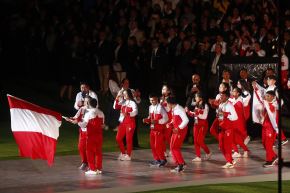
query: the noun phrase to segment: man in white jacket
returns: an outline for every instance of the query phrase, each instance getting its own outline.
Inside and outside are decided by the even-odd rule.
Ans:
[[[90,90],[90,86],[85,82],[81,82],[80,85],[80,89],[81,91],[77,93],[74,105],[74,107],[77,111],[78,110],[83,106],[84,106],[84,100],[87,95],[91,97],[96,99],[98,102],[98,98],[97,95],[94,91]]]

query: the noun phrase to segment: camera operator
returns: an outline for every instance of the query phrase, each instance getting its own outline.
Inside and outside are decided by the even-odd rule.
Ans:
[[[195,109],[195,94],[201,91],[200,79],[200,75],[196,74],[193,74],[192,77],[192,83],[188,84],[186,90],[186,95],[187,101],[186,99],[185,109],[186,111],[190,111]],[[188,116],[189,120],[188,126],[191,128],[193,127],[194,122],[194,118],[190,116]],[[185,142],[189,142],[190,132],[190,130],[188,130],[186,135],[185,138]]]
[[[84,106],[84,100],[86,96],[89,96],[96,99],[98,102],[98,98],[95,92],[91,90],[90,91],[90,86],[85,82],[81,82],[80,85],[80,90],[82,90],[78,93],[77,93],[75,102],[74,107],[77,110],[79,110],[80,107]]]

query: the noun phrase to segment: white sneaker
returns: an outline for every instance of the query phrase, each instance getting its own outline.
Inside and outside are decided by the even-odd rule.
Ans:
[[[221,167],[225,169],[231,168],[234,168],[234,165],[228,162],[223,166]]]
[[[97,175],[98,174],[97,171],[89,170],[85,172],[85,175]]]
[[[241,154],[237,152],[234,152],[232,155],[233,158],[240,158],[241,156]]]
[[[197,158],[192,159],[192,162],[201,162],[203,160],[199,157],[195,157]]]
[[[247,136],[244,141],[244,144],[247,145],[250,141],[250,136]]]
[[[277,165],[279,160],[278,161],[278,157],[276,158],[272,161],[272,166]]]
[[[282,146],[287,144],[288,142],[287,138],[285,141],[284,139],[281,143]]]
[[[96,172],[98,175],[103,173],[102,172],[101,170],[100,170],[96,170]]]
[[[244,158],[248,158],[249,154],[248,156],[249,152],[248,151],[244,151],[243,156]]]
[[[232,164],[234,165],[238,162],[240,158],[235,158],[234,160],[233,158]]]
[[[131,157],[129,155],[125,154],[121,159],[121,161],[131,161]]]
[[[178,165],[177,167],[170,170],[171,173],[179,173]]]
[[[209,154],[206,154],[204,160],[210,160],[210,159],[212,155],[211,151]]]
[[[124,154],[120,153],[117,159],[120,160],[124,159],[122,158],[127,154]]]

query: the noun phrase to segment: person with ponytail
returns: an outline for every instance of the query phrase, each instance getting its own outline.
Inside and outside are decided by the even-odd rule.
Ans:
[[[133,138],[134,132],[136,125],[135,118],[138,113],[138,109],[131,90],[129,89],[123,91],[120,95],[118,94],[114,102],[114,109],[116,109],[120,110],[119,124],[117,134],[116,136],[116,140],[119,146],[121,153],[118,159],[122,161],[130,161],[131,159],[131,155],[133,147]],[[127,151],[125,148],[125,144],[124,146],[123,140],[126,136],[126,141]],[[125,100],[119,100],[123,95],[124,99]]]
[[[196,156],[192,161],[193,162],[198,162],[202,161],[201,157],[201,153],[200,149],[202,148],[205,151],[206,155],[204,159],[205,160],[206,160],[210,159],[211,155],[211,153],[204,140],[207,133],[208,127],[208,122],[207,120],[209,109],[208,105],[205,103],[203,95],[200,93],[196,93],[195,95],[195,99],[196,105],[194,111],[189,111],[188,109],[187,113],[189,116],[194,117],[193,135],[194,139],[194,144]]]

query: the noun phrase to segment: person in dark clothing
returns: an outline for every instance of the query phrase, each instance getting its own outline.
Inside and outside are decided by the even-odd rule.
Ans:
[[[114,58],[112,45],[111,44],[110,42],[106,40],[106,33],[103,31],[99,33],[99,40],[96,51],[97,56],[96,61],[98,69],[98,72],[100,84],[100,91],[104,92],[105,94],[108,90],[108,74]]]
[[[182,46],[182,50],[178,67],[177,68],[178,74],[180,79],[180,83],[184,84],[185,86],[190,79],[192,75],[195,71],[194,67],[192,63],[194,56],[193,52],[191,48],[191,44],[190,40],[187,39],[183,41]]]
[[[208,97],[210,98],[214,98],[216,94],[219,82],[218,79],[219,81],[218,73],[219,67],[223,58],[222,49],[222,45],[220,44],[216,44],[215,48],[215,52],[210,57],[210,59],[208,63],[207,72],[207,83]]]
[[[191,83],[187,85],[186,90],[186,98],[185,110],[188,111],[193,111],[195,107],[195,94],[201,91],[200,80],[200,76],[197,74],[193,74],[192,77],[192,81]],[[189,125],[189,128],[193,127],[194,121],[194,117],[188,116],[189,120],[188,127]],[[187,134],[184,141],[187,142],[189,142],[190,130],[190,128],[187,132]]]
[[[165,64],[166,54],[163,49],[159,46],[159,44],[158,40],[154,39],[153,39],[151,43],[152,48],[152,52],[150,60],[150,65],[149,72],[150,76],[149,80],[150,90],[155,93],[157,93],[162,84],[162,72],[164,68]]]
[[[130,80],[134,80],[132,87],[139,87],[138,82],[138,71],[137,64],[138,60],[139,52],[140,51],[138,45],[137,46],[137,41],[135,36],[133,36],[128,38],[128,52],[127,57],[128,59],[127,64],[124,65],[124,69],[127,73],[127,78]]]

